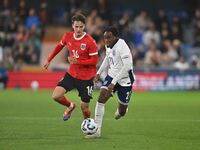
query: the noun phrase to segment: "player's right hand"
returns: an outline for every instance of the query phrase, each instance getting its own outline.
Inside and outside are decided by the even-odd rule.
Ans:
[[[68,60],[70,64],[77,64],[77,58],[73,57],[68,57]]]
[[[50,64],[50,62],[46,61],[43,66],[45,69],[49,69],[48,68]]]
[[[100,76],[101,75],[97,74],[96,75],[94,78],[94,82],[100,81]]]

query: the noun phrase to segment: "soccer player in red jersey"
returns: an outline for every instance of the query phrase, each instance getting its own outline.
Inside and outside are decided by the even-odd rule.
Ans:
[[[72,27],[74,31],[70,32],[66,32],[63,36],[61,40],[56,46],[52,52],[47,59],[44,65],[44,68],[47,69],[50,64],[51,60],[62,50],[65,45],[69,52],[68,60],[70,65],[66,73],[61,81],[59,81],[57,85],[52,94],[52,98],[59,103],[66,106],[67,108],[63,115],[63,120],[65,121],[69,119],[71,115],[71,112],[76,108],[76,104],[72,102],[64,95],[68,92],[73,89],[77,89],[81,98],[81,109],[83,114],[83,118],[90,118],[89,102],[92,97],[93,86],[94,87],[93,79],[96,74],[96,65],[98,61],[98,55],[97,46],[95,40],[91,36],[84,32],[85,26],[85,16],[81,14],[75,14],[72,18]]]

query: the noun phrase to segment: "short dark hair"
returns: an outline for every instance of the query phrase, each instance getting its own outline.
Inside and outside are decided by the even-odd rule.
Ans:
[[[74,21],[80,21],[84,23],[85,24],[86,17],[82,14],[78,13],[73,16],[72,17],[72,23],[74,23]]]
[[[113,26],[108,26],[110,27],[105,28],[104,33],[107,32],[111,32],[115,37],[119,37],[119,33],[117,28]]]

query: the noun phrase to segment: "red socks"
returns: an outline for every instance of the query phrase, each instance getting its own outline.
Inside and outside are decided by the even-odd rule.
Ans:
[[[91,114],[92,113],[88,110],[89,111],[83,112],[83,117],[84,119],[89,118],[90,118]]]
[[[69,100],[65,97],[64,96],[60,98],[59,99],[57,102],[65,106],[69,107],[71,103],[70,100]]]
[[[71,103],[70,100],[68,100],[65,96],[61,96],[63,97],[59,98],[59,100],[57,100],[57,102],[67,107],[70,107]],[[83,118],[86,119],[86,118],[90,118],[91,114],[92,113],[88,110],[89,111],[84,111],[83,114]]]

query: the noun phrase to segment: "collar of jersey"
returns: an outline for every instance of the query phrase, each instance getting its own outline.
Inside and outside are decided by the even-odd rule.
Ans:
[[[115,42],[116,43],[112,43],[114,44],[109,48],[112,49],[113,48],[115,44],[120,40],[118,38]]]
[[[84,33],[81,37],[77,38],[75,36],[75,32],[73,35],[74,39],[77,40],[81,40],[86,34],[86,32],[84,32]]]

